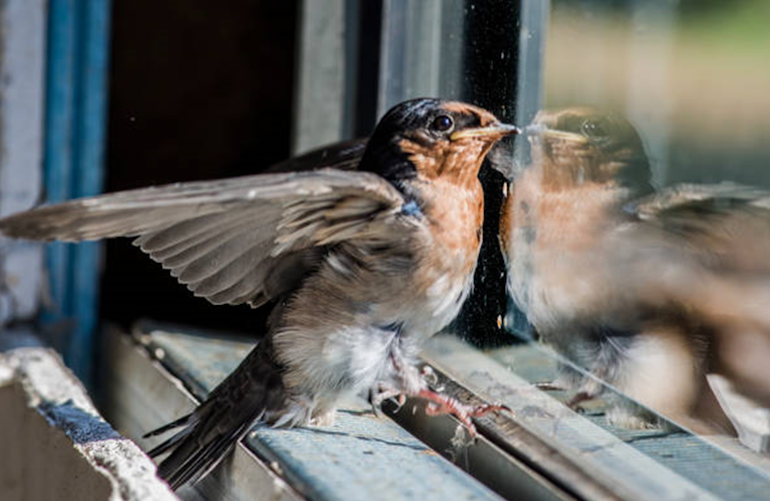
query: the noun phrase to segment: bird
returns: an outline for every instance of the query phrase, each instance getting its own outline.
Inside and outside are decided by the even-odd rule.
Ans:
[[[155,457],[168,453],[157,472],[174,489],[203,478],[254,425],[295,426],[331,424],[341,397],[373,390],[375,405],[390,397],[416,397],[427,401],[427,414],[452,413],[474,434],[472,417],[508,409],[501,405],[469,406],[429,388],[426,371],[417,366],[420,344],[450,323],[469,294],[480,246],[484,201],[478,174],[485,156],[500,138],[520,132],[517,127],[500,122],[492,113],[468,103],[421,97],[396,105],[382,117],[369,139],[342,156],[350,169],[327,168],[265,174],[214,181],[192,182],[113,193],[41,207],[0,220],[0,232],[9,237],[42,240],[78,241],[131,236],[134,244],[169,271],[194,294],[216,304],[259,306],[274,302],[265,336],[238,366],[193,412],[147,434],[153,436],[176,430],[174,434],[148,453]]]
[[[726,182],[711,184],[684,183],[655,190],[651,182],[650,162],[637,129],[621,114],[592,107],[572,107],[540,111],[525,131],[530,150],[529,160],[520,165],[510,162],[500,167],[511,181],[502,210],[499,238],[506,265],[508,294],[541,339],[564,357],[556,380],[544,386],[572,391],[571,406],[602,396],[608,403],[607,420],[626,429],[668,426],[655,413],[699,433],[730,434],[735,432],[708,383],[708,374],[720,374],[730,378],[738,392],[770,407],[770,371],[760,359],[770,352],[770,193],[755,187]],[[605,390],[599,380],[624,393],[630,400]]]

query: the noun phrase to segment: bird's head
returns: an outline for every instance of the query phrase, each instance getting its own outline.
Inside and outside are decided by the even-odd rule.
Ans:
[[[360,168],[378,174],[403,191],[412,180],[433,180],[441,178],[463,185],[476,181],[482,161],[486,154],[498,140],[505,136],[518,133],[519,129],[514,126],[501,123],[493,114],[481,108],[460,102],[426,98],[405,101],[389,110],[377,125],[367,146]]]
[[[635,195],[641,195],[651,191],[650,178],[651,174],[649,162],[641,139],[635,128],[629,121],[618,114],[589,107],[572,107],[555,110],[544,110],[538,113],[528,131],[528,138],[531,145],[532,164],[541,169],[544,183],[549,183],[559,187],[567,187],[589,183],[627,188]]]

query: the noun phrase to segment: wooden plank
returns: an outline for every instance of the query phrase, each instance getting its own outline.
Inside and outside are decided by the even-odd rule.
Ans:
[[[273,429],[264,427],[256,427],[245,440],[246,448],[259,457],[295,489],[312,499],[326,500],[455,499],[480,500],[501,500],[499,496],[459,469],[389,419],[375,417],[365,403],[357,400],[344,407],[333,426],[316,428]],[[208,392],[236,366],[254,344],[234,340],[214,339],[198,335],[156,329],[148,332],[142,337],[149,353],[154,355],[199,398]],[[231,467],[225,471],[216,473],[225,492],[229,492],[229,482],[233,475],[250,476],[249,468]],[[142,429],[150,429],[182,414],[184,410],[179,410],[173,415],[159,419]],[[130,376],[136,369],[128,367],[121,370],[123,379]],[[139,389],[133,393],[133,399],[140,398],[141,388],[150,384],[139,382]],[[136,436],[137,432],[118,427],[129,436]],[[156,400],[156,410],[165,406]],[[118,400],[126,400],[123,396],[117,395]],[[144,397],[154,399],[151,394]]]

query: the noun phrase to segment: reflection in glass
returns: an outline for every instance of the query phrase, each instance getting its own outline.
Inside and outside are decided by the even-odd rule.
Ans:
[[[630,429],[661,425],[661,420],[638,402],[700,433],[731,434],[744,425],[725,395],[747,398],[760,409],[770,404],[770,265],[770,195],[757,186],[770,187],[766,167],[770,153],[765,143],[770,134],[770,101],[765,96],[770,83],[766,51],[770,36],[766,29],[754,29],[770,19],[770,11],[759,1],[746,0],[734,3],[658,2],[553,2],[546,44],[544,80],[545,107],[529,128],[529,145],[522,144],[510,173],[513,179],[501,222],[501,238],[507,259],[509,292],[540,336],[568,359],[553,385],[571,390],[571,405],[600,395],[609,402],[608,421]],[[605,392],[601,380],[632,399]]]

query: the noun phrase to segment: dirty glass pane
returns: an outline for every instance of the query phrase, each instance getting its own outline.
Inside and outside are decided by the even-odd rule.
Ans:
[[[575,327],[576,333],[550,333],[561,354],[690,428],[715,435],[732,434],[731,426],[748,433],[725,401],[734,393],[725,387],[724,377],[763,409],[770,380],[764,367],[755,367],[751,378],[738,365],[747,347],[766,351],[765,324],[749,329],[733,318],[744,311],[725,303],[720,318],[710,318],[716,307],[668,287],[720,287],[726,303],[743,301],[726,295],[725,275],[739,284],[749,276],[763,286],[767,283],[765,193],[768,181],[770,106],[765,90],[770,83],[767,49],[770,36],[765,23],[770,19],[767,3],[748,0],[727,4],[722,2],[553,1],[545,40],[543,90],[545,111],[536,119],[536,127],[550,127],[576,136],[530,140],[542,161],[555,164],[571,157],[575,178],[563,182],[582,189],[552,189],[553,197],[577,196],[570,211],[593,211],[587,224],[576,216],[557,223],[543,213],[532,231],[545,231],[544,224],[564,224],[560,241],[552,244],[581,263],[583,274],[574,262],[562,267],[563,281],[584,282],[594,292],[551,283],[569,304],[553,304],[560,329]],[[619,260],[617,268],[602,268],[613,276],[601,278],[591,275],[593,261],[581,252],[569,254],[576,245],[588,245],[595,253],[607,250],[594,242],[627,221],[633,225],[642,219],[647,225],[632,229],[611,245],[627,247],[603,258]],[[636,360],[628,351],[640,349],[648,332],[669,351],[682,348],[681,359],[672,356],[634,373],[626,362],[597,360],[601,355]],[[683,284],[669,286],[664,279],[636,280],[634,267],[651,272],[670,265]],[[637,412],[615,416],[617,423],[638,427]],[[633,294],[669,294],[668,305],[636,297]],[[604,195],[617,199],[614,205],[586,201]],[[761,302],[765,297],[746,290],[745,302]],[[529,279],[537,279],[544,267],[535,263]],[[557,331],[546,325],[545,314],[539,314],[542,331]],[[623,184],[626,190],[599,190],[612,184]],[[724,413],[712,411],[716,396]],[[745,336],[747,340],[732,343],[726,337]],[[759,315],[745,320],[757,323],[767,320]],[[616,288],[605,293],[595,293],[596,287]],[[707,382],[700,379],[704,374],[719,373]],[[536,299],[528,298],[530,310],[538,307]],[[631,296],[613,302],[625,289]],[[764,437],[770,429],[751,428]],[[752,446],[763,449],[764,438]],[[646,289],[634,290],[640,280]],[[597,230],[596,220],[607,219]],[[654,348],[646,359],[659,354]],[[681,369],[682,365],[693,364],[695,368]],[[630,275],[620,278],[616,275],[625,271]],[[644,259],[661,262],[640,264]],[[627,318],[620,318],[625,305]]]
[[[514,410],[516,424],[541,439],[623,499],[654,491],[652,498],[717,496],[750,499],[770,486],[769,463],[762,455],[770,442],[770,376],[767,362],[770,358],[770,290],[765,256],[770,255],[770,203],[768,177],[770,114],[768,55],[770,11],[762,0],[714,1],[552,0],[486,1],[383,0],[377,78],[374,120],[399,101],[428,95],[465,100],[488,108],[504,120],[526,127],[526,134],[494,151],[480,177],[485,189],[484,245],[478,266],[474,292],[448,336],[437,336],[426,349],[425,360],[484,399],[504,402]]]
[[[521,28],[518,40],[526,40],[531,28],[540,44],[518,55],[540,62],[517,73],[516,118],[528,131],[506,159],[509,184],[500,236],[507,258],[507,285],[511,302],[503,323],[510,336],[525,342],[486,350],[490,359],[520,377],[512,386],[539,383],[544,394],[568,405],[602,431],[663,464],[690,484],[721,494],[741,492],[749,497],[768,481],[765,453],[770,442],[770,371],[766,368],[770,347],[770,279],[766,256],[770,255],[770,180],[768,176],[770,119],[768,55],[770,10],[765,2],[570,1],[553,0],[542,25]],[[706,469],[693,468],[695,459],[670,451],[686,446],[711,468],[730,460],[713,444],[742,457],[759,470],[737,469],[719,486]],[[463,368],[454,374],[471,379],[475,389],[497,399],[516,398],[494,388],[496,378],[484,381]],[[520,421],[534,427],[554,421],[520,412]],[[519,17],[529,2],[520,3]]]
[[[770,255],[770,181],[766,167],[770,162],[769,33],[770,9],[761,1],[558,1],[546,2],[386,2],[379,110],[404,99],[430,94],[473,101],[526,128],[528,134],[492,155],[492,163],[510,179],[503,184],[491,168],[483,178],[488,204],[496,208],[486,214],[485,241],[475,293],[454,328],[455,335],[484,350],[485,359],[440,337],[427,349],[427,359],[478,393],[510,404],[520,424],[555,441],[565,454],[585,458],[587,434],[617,450],[628,460],[610,474],[631,486],[655,482],[664,496],[713,494],[750,498],[768,486],[766,451],[770,442],[770,370],[770,283],[766,256]],[[598,452],[590,468],[612,468],[613,458]],[[499,259],[498,231],[507,262]],[[549,407],[554,400],[566,405],[558,412]],[[746,460],[737,467],[733,455]]]

